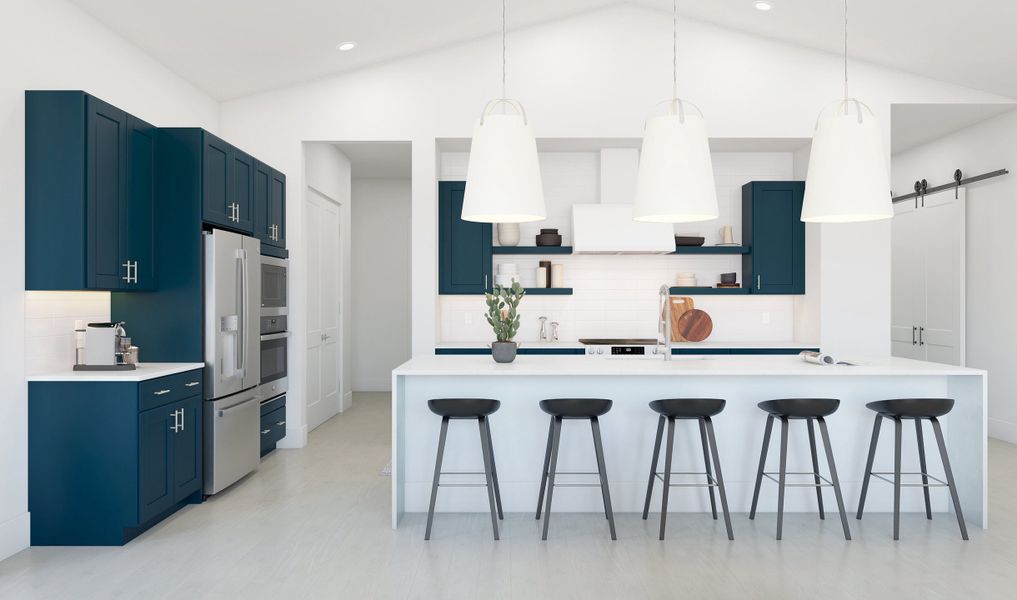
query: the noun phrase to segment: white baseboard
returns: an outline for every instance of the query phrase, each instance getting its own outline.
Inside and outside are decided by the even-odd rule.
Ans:
[[[353,392],[348,392],[343,395],[340,407],[339,412],[344,412],[352,407],[353,399]]]
[[[277,443],[277,448],[297,449],[306,447],[308,442],[308,429],[306,424],[298,428],[287,427],[287,431],[286,436]]]
[[[26,512],[0,524],[0,562],[30,546],[30,513]]]
[[[1017,423],[990,418],[988,420],[988,436],[1011,443],[1017,444]]]

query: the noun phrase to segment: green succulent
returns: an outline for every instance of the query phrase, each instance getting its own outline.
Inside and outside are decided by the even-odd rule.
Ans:
[[[498,342],[506,342],[511,341],[519,330],[520,320],[517,310],[519,304],[525,293],[519,283],[514,281],[511,287],[506,288],[499,285],[494,286],[493,293],[485,294],[487,309],[486,320],[492,326]]]

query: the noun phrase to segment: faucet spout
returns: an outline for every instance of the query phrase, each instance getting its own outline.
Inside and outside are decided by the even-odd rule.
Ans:
[[[664,341],[664,361],[672,361],[671,313],[670,304],[670,293],[668,284],[664,283],[659,290],[658,344],[661,335],[663,335]]]

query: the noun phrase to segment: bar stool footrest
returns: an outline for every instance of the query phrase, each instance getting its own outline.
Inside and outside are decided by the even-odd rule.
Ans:
[[[901,472],[902,477],[903,475],[923,476],[937,483],[909,483],[901,482],[901,487],[949,487],[948,483],[937,477],[921,472]],[[893,479],[894,472],[878,472],[872,471],[871,476],[891,484],[895,483]]]
[[[819,478],[821,483],[810,482],[806,483],[795,483],[785,482],[785,487],[833,487],[833,483],[827,478],[819,473],[809,472],[785,472],[785,475],[806,475]],[[774,482],[779,484],[779,472],[763,472],[762,475]]]
[[[670,474],[672,477],[676,475],[705,475],[707,479],[707,483],[670,482],[670,487],[719,487],[716,478],[711,474],[704,472],[671,472]],[[654,476],[663,483],[664,480],[664,473],[655,471]]]

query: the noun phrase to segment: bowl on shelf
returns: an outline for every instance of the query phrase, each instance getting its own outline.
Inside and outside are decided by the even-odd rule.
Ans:
[[[541,233],[536,236],[536,246],[549,246],[553,247],[555,246],[560,247],[562,244],[562,236],[558,233],[558,229],[552,229],[541,229]]]
[[[675,235],[675,243],[676,247],[686,246],[690,246],[694,247],[703,246],[705,242],[705,238],[696,236],[685,236]]]

